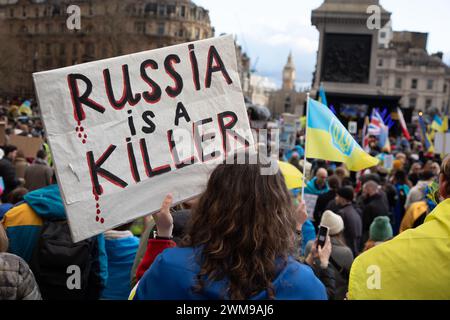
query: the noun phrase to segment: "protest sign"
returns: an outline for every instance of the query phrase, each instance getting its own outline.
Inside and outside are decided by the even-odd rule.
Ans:
[[[304,199],[308,216],[309,219],[314,221],[314,220],[313,216],[316,204],[318,199],[318,195],[308,194],[304,194]]]
[[[25,157],[28,158],[35,158],[38,151],[42,148],[43,142],[44,141],[40,138],[15,135],[11,135],[8,143],[15,146],[24,153]]]
[[[231,144],[240,150],[247,148],[252,151],[254,146],[238,73],[234,41],[232,35],[190,43],[33,74],[39,104],[55,164],[59,186],[68,217],[73,239],[79,241],[159,210],[163,199],[168,193],[172,193],[176,203],[195,197],[203,191],[210,171],[229,154]]]
[[[349,121],[348,126],[348,131],[353,135],[357,134],[358,130],[358,126],[356,121]]]
[[[394,156],[390,154],[385,156],[383,160],[383,164],[384,168],[388,170],[393,170]]]
[[[437,132],[435,136],[435,142],[434,140],[435,146],[435,151],[434,149],[435,154],[442,154],[447,155],[445,154],[450,154],[450,133],[445,133]]]

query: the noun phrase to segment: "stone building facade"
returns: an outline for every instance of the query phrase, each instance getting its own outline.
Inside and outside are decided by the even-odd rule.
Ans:
[[[285,113],[293,114],[298,116],[303,115],[304,111],[304,107],[306,99],[306,93],[300,92],[297,91],[295,86],[296,74],[296,70],[292,55],[290,53],[287,62],[284,68],[282,73],[282,77],[283,81],[281,90],[274,91],[270,94],[268,107],[271,112],[273,117],[277,117]]]
[[[384,94],[401,96],[400,105],[406,109],[411,109],[416,113],[420,111],[430,112],[449,113],[450,75],[450,69],[443,61],[443,53],[429,54],[427,51],[427,44],[428,34],[415,32],[393,32],[388,46],[379,48],[377,55],[377,80],[376,84],[380,91]]]
[[[0,42],[8,44],[0,50],[0,56],[3,63],[0,63],[0,72],[8,77],[8,81],[0,82],[0,94],[33,95],[32,73],[130,53],[138,52],[181,43],[213,37],[214,29],[211,25],[208,11],[189,0],[105,0],[0,0]],[[78,5],[81,10],[81,29],[69,30],[66,24],[69,15],[66,9],[71,5]]]

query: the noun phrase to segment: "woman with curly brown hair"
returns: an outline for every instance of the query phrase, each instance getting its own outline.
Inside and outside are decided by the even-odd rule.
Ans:
[[[302,213],[294,207],[282,175],[262,175],[260,164],[228,165],[220,165],[212,172],[205,191],[194,208],[189,226],[180,247],[167,249],[158,255],[139,283],[133,299],[171,299],[175,300],[206,299],[327,299],[325,287],[316,277],[310,267],[296,261],[293,257],[298,249],[295,244],[296,232],[301,229]],[[158,230],[158,236],[155,241],[165,241],[170,239],[173,226],[168,210],[173,198],[169,195],[165,200],[161,212],[154,215]]]

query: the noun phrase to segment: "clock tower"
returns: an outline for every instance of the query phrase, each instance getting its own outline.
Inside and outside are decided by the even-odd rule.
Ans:
[[[295,66],[293,62],[292,52],[288,55],[288,60],[283,70],[283,81],[282,90],[285,91],[291,91],[295,90],[295,85],[296,71]]]

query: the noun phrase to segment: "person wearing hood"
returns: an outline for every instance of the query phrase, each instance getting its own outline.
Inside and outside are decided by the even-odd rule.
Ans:
[[[107,258],[108,258],[108,277],[105,288],[102,294],[102,299],[111,300],[127,300],[131,289],[129,281],[131,271],[137,250],[139,246],[139,239],[132,234],[130,230],[132,223],[129,223],[108,231],[104,233]]]
[[[245,299],[260,300],[276,299],[293,300],[318,300],[327,299],[326,289],[309,266],[297,262],[293,256],[297,247],[295,243],[296,233],[301,232],[298,228],[299,215],[305,218],[293,204],[288,190],[280,172],[274,175],[261,175],[261,164],[250,164],[242,165],[223,164],[216,167],[210,176],[206,189],[193,210],[184,239],[179,247],[166,249],[156,257],[151,266],[140,280],[134,294],[134,300],[215,300],[222,299],[241,300]],[[161,211],[154,215],[158,231],[156,240],[170,241],[174,223],[169,211],[173,199],[169,194],[165,199]]]
[[[407,230],[391,240],[376,246],[360,255],[354,262],[350,274],[348,299],[353,300],[450,300],[450,269],[448,268],[450,252],[450,154],[443,161],[440,172],[439,183],[440,202],[437,206],[426,218],[424,223],[415,229]]]
[[[41,300],[40,291],[33,274],[26,262],[18,256],[8,253],[7,252],[9,241],[2,225],[0,223],[0,300]]]
[[[1,222],[6,231],[9,241],[9,252],[20,257],[28,263],[32,260],[33,254],[38,243],[43,225],[45,221],[59,221],[66,220],[66,215],[60,192],[57,183],[50,186],[36,190],[25,195],[23,203],[16,206],[9,210],[4,216]],[[104,238],[102,234],[96,238],[98,245],[97,255],[94,258],[98,268],[93,272],[99,272],[95,276],[99,278],[102,286],[105,285],[108,274],[107,269],[107,262]]]
[[[316,173],[316,175],[313,179],[308,182],[305,191],[306,194],[310,194],[319,196],[319,195],[327,193],[330,189],[327,181],[328,177],[328,172],[327,170],[323,168],[319,168]]]
[[[47,159],[47,153],[43,150],[39,150],[37,153],[36,158],[34,162],[31,166],[27,167],[25,171],[25,187],[30,191],[36,190],[47,186],[51,184],[53,175],[54,173],[52,168],[48,166]]]

